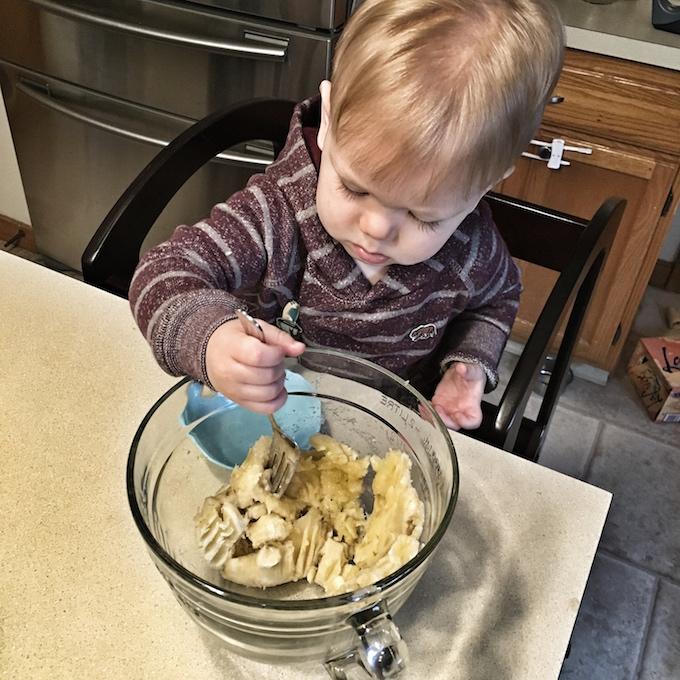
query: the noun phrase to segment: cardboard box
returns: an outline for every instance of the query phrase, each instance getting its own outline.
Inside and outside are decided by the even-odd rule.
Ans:
[[[631,357],[628,367],[628,373],[651,419],[657,422],[680,423],[680,341],[672,338],[657,337],[655,338],[642,338],[638,343]]]

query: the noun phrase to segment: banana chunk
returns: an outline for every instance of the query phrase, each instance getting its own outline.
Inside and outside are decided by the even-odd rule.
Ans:
[[[354,562],[361,568],[369,568],[384,557],[400,536],[405,536],[419,539],[422,532],[424,517],[423,505],[412,486],[410,473],[411,461],[403,453],[391,450],[384,458],[372,457],[371,464],[375,472],[373,487],[374,504],[372,514],[366,519],[365,532],[355,551]]]
[[[208,497],[195,520],[198,532],[198,542],[206,558],[213,567],[221,569],[234,552],[234,548],[246,529],[247,523],[237,508],[224,496]]]
[[[319,434],[310,438],[312,449],[300,460],[295,474],[284,495],[279,498],[270,493],[266,464],[270,443],[270,437],[262,437],[253,445],[244,463],[233,470],[229,483],[205,500],[195,519],[199,547],[208,561],[225,579],[242,585],[265,588],[303,579],[321,586],[327,595],[339,594],[367,586],[392,573],[415,556],[419,549],[424,519],[424,508],[411,482],[411,460],[402,452],[391,450],[384,456],[361,457],[352,449],[326,435]],[[366,477],[370,467],[374,471],[372,512],[367,515],[362,504]]]
[[[246,530],[246,535],[251,542],[252,546],[256,550],[271,543],[284,541],[288,537],[293,527],[282,517],[274,513],[270,513],[262,516],[251,523]]]
[[[288,542],[283,544],[273,545],[227,561],[223,566],[222,574],[225,579],[248,586],[265,588],[280,585],[295,580],[294,551],[292,543]],[[272,560],[273,555],[277,561]],[[261,555],[263,549],[265,555]]]

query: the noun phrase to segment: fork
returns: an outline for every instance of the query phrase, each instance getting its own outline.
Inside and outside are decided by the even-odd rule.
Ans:
[[[295,472],[301,453],[300,449],[296,442],[282,431],[272,414],[268,414],[273,433],[267,467],[271,470],[270,485],[270,491],[277,496],[281,496],[287,488]],[[264,331],[258,321],[244,310],[238,309],[236,313],[245,332],[249,335],[256,338],[261,342],[265,343]]]

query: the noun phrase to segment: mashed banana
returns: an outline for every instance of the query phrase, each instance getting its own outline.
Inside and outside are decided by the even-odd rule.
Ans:
[[[206,500],[195,518],[200,547],[209,563],[228,580],[247,586],[269,587],[303,579],[323,587],[327,595],[339,594],[369,585],[395,571],[418,553],[425,509],[410,481],[411,460],[403,453],[392,449],[383,457],[360,458],[353,449],[319,433],[309,439],[313,449],[301,458],[294,476],[284,495],[278,498],[268,491],[269,471],[265,469],[271,437],[261,437],[252,447],[242,465],[235,468],[228,483]],[[372,512],[367,516],[360,501],[369,463],[374,472]]]

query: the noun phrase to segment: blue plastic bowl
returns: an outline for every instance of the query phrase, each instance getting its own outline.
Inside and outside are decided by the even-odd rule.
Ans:
[[[180,415],[180,422],[185,426],[199,419],[212,414],[192,429],[190,436],[209,461],[226,468],[231,468],[243,462],[249,449],[260,436],[273,434],[267,415],[252,412],[240,406],[220,393],[211,392],[204,394],[207,389],[201,383],[193,382],[189,386],[186,406]],[[309,437],[319,432],[321,427],[321,408],[319,400],[308,396],[313,393],[312,385],[298,374],[286,370],[285,387],[289,394],[285,405],[274,414],[282,430],[302,448],[309,448]],[[307,396],[295,396],[302,392]]]

